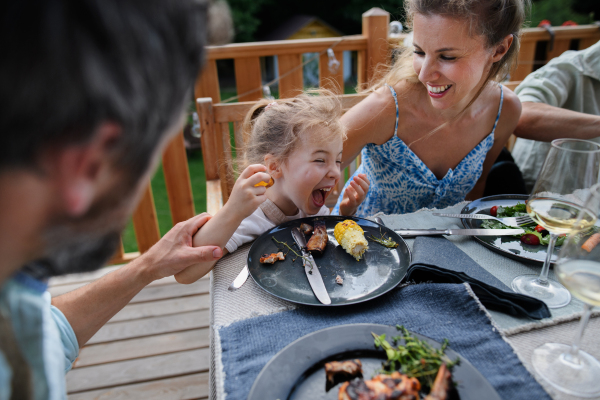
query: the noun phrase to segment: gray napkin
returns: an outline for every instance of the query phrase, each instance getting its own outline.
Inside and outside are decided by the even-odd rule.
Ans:
[[[413,260],[408,270],[405,280],[410,282],[459,283],[468,282],[484,306],[490,309],[517,316],[525,316],[534,319],[550,318],[551,314],[546,304],[542,301],[529,296],[515,293],[507,286],[483,268],[457,247],[453,243],[442,237],[417,237],[413,246]]]

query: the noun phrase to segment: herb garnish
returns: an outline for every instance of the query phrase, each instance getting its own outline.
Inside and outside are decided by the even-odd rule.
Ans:
[[[417,378],[424,388],[431,388],[435,379],[437,373],[442,364],[446,364],[447,368],[451,371],[454,366],[459,364],[460,359],[450,360],[444,353],[449,343],[447,339],[443,340],[442,345],[440,349],[435,349],[428,343],[415,337],[403,326],[397,325],[396,328],[401,331],[401,335],[392,337],[393,347],[386,339],[386,335],[377,335],[373,333],[375,347],[385,349],[388,360],[382,363],[382,370],[378,371],[379,373],[390,374],[396,370],[410,377]],[[396,344],[404,339],[404,345],[397,346]]]
[[[380,230],[380,236],[379,238],[372,235],[367,238],[389,248],[394,248],[398,247],[398,243],[392,240],[391,237],[387,238],[384,235],[381,231],[381,227]]]
[[[277,243],[282,244],[289,249],[289,251],[293,252],[296,256],[297,257],[291,261],[294,262],[299,257],[309,263],[310,267],[309,273],[312,274],[313,264],[310,259],[306,257],[299,254],[285,242],[279,241],[273,236],[272,235],[272,239]],[[296,242],[293,244],[297,246]]]

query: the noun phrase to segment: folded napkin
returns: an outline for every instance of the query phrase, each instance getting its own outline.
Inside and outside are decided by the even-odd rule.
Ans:
[[[484,269],[450,241],[442,237],[427,237],[423,236],[415,239],[413,247],[413,260],[407,272],[406,281],[410,282],[459,283],[468,282],[479,299],[487,308],[507,314],[535,319],[550,318],[551,314],[546,304],[542,301],[529,296],[516,293],[489,272]]]
[[[439,342],[447,338],[451,348],[469,361],[490,383],[503,399],[520,400],[549,400],[550,398],[522,364],[511,347],[494,328],[477,301],[469,293],[465,285],[447,284],[424,284],[406,286],[364,303],[342,307],[301,307],[297,309],[238,321],[224,327],[215,327],[222,351],[220,359],[225,379],[224,388],[227,400],[246,399],[254,381],[267,362],[288,344],[312,332],[333,326],[357,323],[367,323],[391,325],[401,324],[410,330],[427,336]],[[294,380],[300,377],[289,376]]]

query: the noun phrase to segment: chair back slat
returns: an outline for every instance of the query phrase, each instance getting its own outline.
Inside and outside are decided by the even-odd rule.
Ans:
[[[173,225],[186,220],[194,216],[195,214],[191,184],[184,138],[182,131],[175,137],[167,147],[162,158],[165,181]]]
[[[536,46],[536,41],[530,40],[526,40],[525,41],[526,37],[524,37],[520,47],[518,62],[515,68],[511,71],[510,78],[513,81],[521,81],[528,75],[532,72],[534,65],[535,54]]]
[[[259,89],[262,87],[262,81],[260,63],[259,57],[248,57],[246,58],[239,58],[235,59],[235,75],[237,92],[239,97],[237,101],[252,101],[262,98],[262,90]]]
[[[303,71],[301,67],[299,67],[302,63],[302,54],[287,54],[285,55],[278,55],[277,59],[278,61],[278,67],[280,79],[279,84],[279,98],[288,98],[293,97],[301,93],[303,89]]]
[[[234,135],[235,138],[236,154],[237,157],[237,150],[240,149],[240,150],[244,148],[245,144],[245,140],[242,128],[243,123],[241,122],[243,121],[233,121]]]
[[[220,140],[217,141],[221,148],[217,147],[216,149],[218,157],[219,175],[222,190],[223,204],[227,202],[232,189],[235,182],[230,172],[233,167],[232,161],[230,127],[228,122],[218,123],[218,125],[220,132]]]
[[[328,89],[337,94],[343,94],[344,90],[344,75],[343,52],[339,51],[334,51],[334,55],[339,64],[337,71],[331,72],[329,66],[329,57],[327,53],[322,54],[319,59],[319,87]]]
[[[218,156],[216,152],[220,138],[216,131],[215,118],[212,99],[204,97],[206,98],[198,98],[196,103],[200,126],[201,138],[200,137],[206,178],[208,180],[219,179]]]
[[[546,55],[546,62],[550,61],[553,58],[560,56],[564,52],[570,49],[572,39],[566,38],[568,39],[559,39],[554,41],[552,51],[547,48]]]
[[[194,94],[196,99],[201,98],[211,98],[214,103],[219,103],[221,100],[217,67],[216,60],[208,60],[199,75],[199,77],[196,81],[194,89]]]
[[[160,239],[160,235],[154,201],[152,192],[151,185],[148,185],[143,194],[140,202],[132,217],[138,248],[141,254],[145,253],[149,249]]]

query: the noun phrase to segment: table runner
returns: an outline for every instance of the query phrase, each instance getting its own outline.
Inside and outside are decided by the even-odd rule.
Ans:
[[[242,320],[219,329],[225,378],[225,395],[227,400],[246,399],[253,383],[263,367],[277,352],[290,343],[307,334],[327,327],[355,323],[370,323],[392,325],[400,324],[413,331],[427,336],[439,342],[446,338],[450,340],[450,347],[471,362],[476,369],[486,377],[503,399],[551,399],[527,371],[509,345],[492,325],[476,298],[471,296],[468,284],[416,284],[399,289],[371,301],[348,307],[333,307],[329,308],[303,307],[294,310]]]
[[[219,328],[230,325],[234,322],[261,315],[267,315],[297,308],[295,304],[275,298],[259,288],[251,278],[237,292],[230,292],[226,289],[240,271],[245,263],[250,244],[247,244],[234,253],[223,258],[217,265],[211,274],[211,344],[210,399],[224,399],[224,378],[223,373],[219,333]],[[535,322],[529,319],[520,319],[491,311],[495,324],[507,338],[524,364],[530,369],[531,350],[541,343],[550,342],[569,343],[576,330],[577,318],[581,315],[582,305],[575,298],[567,308],[552,310],[553,318]],[[509,286],[513,277],[522,273],[539,273],[541,265],[521,263],[493,252],[469,237],[452,236],[448,238],[475,261],[503,282]],[[403,215],[381,215],[386,224],[393,228],[407,227],[420,228],[451,228],[462,227],[458,219],[435,217],[431,215],[432,210],[423,209],[415,213]],[[595,335],[588,333],[600,328],[600,320],[593,318],[587,333],[584,337],[581,348],[600,359],[600,346]],[[467,202],[438,211],[457,214]],[[553,393],[551,389],[545,386],[554,399],[572,399],[573,397],[558,393]],[[415,239],[407,239],[410,248]]]

